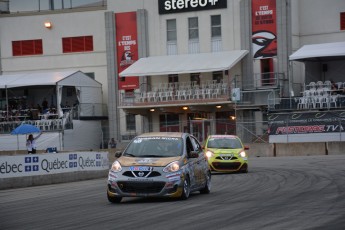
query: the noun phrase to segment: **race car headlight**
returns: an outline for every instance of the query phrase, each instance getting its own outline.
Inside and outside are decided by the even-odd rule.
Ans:
[[[118,172],[122,170],[121,164],[117,161],[116,161],[112,164],[111,169],[113,172]]]
[[[178,161],[173,161],[175,162],[172,162],[166,166],[163,170],[165,172],[175,172],[179,170],[180,168],[180,166]]]
[[[239,154],[242,158],[246,157],[247,155],[245,151],[241,151]]]
[[[206,153],[206,157],[209,158],[211,158],[212,157],[214,153],[208,150]]]

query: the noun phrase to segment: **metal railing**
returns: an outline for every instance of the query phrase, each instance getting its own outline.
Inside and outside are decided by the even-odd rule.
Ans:
[[[339,96],[335,99],[330,98],[332,97],[331,94],[327,100],[321,101],[317,104],[312,98],[299,97],[279,98],[269,97],[268,100],[268,110],[273,112],[276,111],[280,111],[284,110],[289,111],[302,111],[315,110],[313,111],[320,110],[331,110],[344,109],[345,107],[345,96]]]
[[[190,102],[190,103],[194,102],[198,100],[209,101],[227,101],[231,100],[230,95],[230,87],[227,82],[220,83],[222,82],[210,81],[213,83],[202,83],[201,85],[193,84],[193,82],[181,83],[173,83],[159,86],[152,89],[141,89],[137,91],[131,92],[121,92],[120,97],[120,105],[125,106],[156,104],[158,102],[162,104],[167,103],[174,104]]]
[[[282,81],[284,80],[285,74],[281,73],[272,72],[268,72],[266,73],[255,73],[252,80],[246,80],[248,81],[241,80],[243,81],[239,82],[238,78],[235,78],[236,81],[235,84],[240,86],[244,90],[262,90],[272,88],[279,88],[283,85]]]

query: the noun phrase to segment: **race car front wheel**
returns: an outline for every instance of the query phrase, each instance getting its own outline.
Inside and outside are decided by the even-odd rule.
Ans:
[[[187,175],[186,177],[183,184],[183,189],[181,197],[182,200],[185,200],[189,198],[190,192],[190,183],[189,178]]]

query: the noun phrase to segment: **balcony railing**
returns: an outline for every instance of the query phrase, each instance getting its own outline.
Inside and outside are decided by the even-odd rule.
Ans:
[[[282,81],[284,80],[284,73],[268,72],[266,73],[255,73],[253,77],[254,77],[253,80],[245,81],[239,81],[237,78],[235,84],[239,87],[240,87],[244,90],[261,90],[273,88],[279,88],[283,85]]]
[[[270,98],[268,101],[269,107],[268,105],[268,110],[273,112],[274,111],[294,111],[317,110],[328,110],[345,109],[345,95],[334,96],[330,95],[328,97],[324,97],[321,101],[317,101],[311,98],[301,97],[279,98]]]
[[[120,103],[123,106],[136,106],[156,104],[158,103],[163,104],[168,104],[191,103],[205,101],[211,102],[212,101],[216,102],[219,101],[230,101],[230,90],[228,82],[207,81],[200,84],[200,85],[195,82],[188,82],[162,83],[157,87],[150,91],[141,90],[140,92],[124,92],[121,94]]]

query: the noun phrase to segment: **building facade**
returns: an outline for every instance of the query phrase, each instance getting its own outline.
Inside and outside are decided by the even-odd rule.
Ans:
[[[30,11],[12,12],[10,6],[2,6],[3,12],[0,17],[1,74],[8,74],[43,71],[79,70],[88,74],[103,85],[102,98],[107,119],[102,119],[104,139],[113,137],[122,142],[126,142],[139,133],[151,131],[184,131],[191,132],[202,142],[208,134],[237,134],[246,142],[268,142],[268,117],[270,112],[286,101],[292,102],[291,98],[300,97],[306,82],[319,79],[324,81],[334,76],[335,80],[341,80],[337,73],[343,71],[342,60],[335,63],[326,63],[328,68],[327,77],[323,79],[325,72],[321,70],[309,77],[310,63],[291,62],[289,57],[304,45],[344,41],[345,37],[344,20],[345,2],[340,0],[325,1],[319,0],[231,0],[205,1],[141,0],[128,2],[123,0],[97,1],[86,6],[66,7],[53,1],[40,0],[41,4],[49,2],[47,10],[31,9]],[[31,50],[36,41],[42,48],[26,52],[22,45],[28,43]],[[52,27],[45,27],[44,22],[50,22]],[[289,110],[298,110],[291,106]]]

